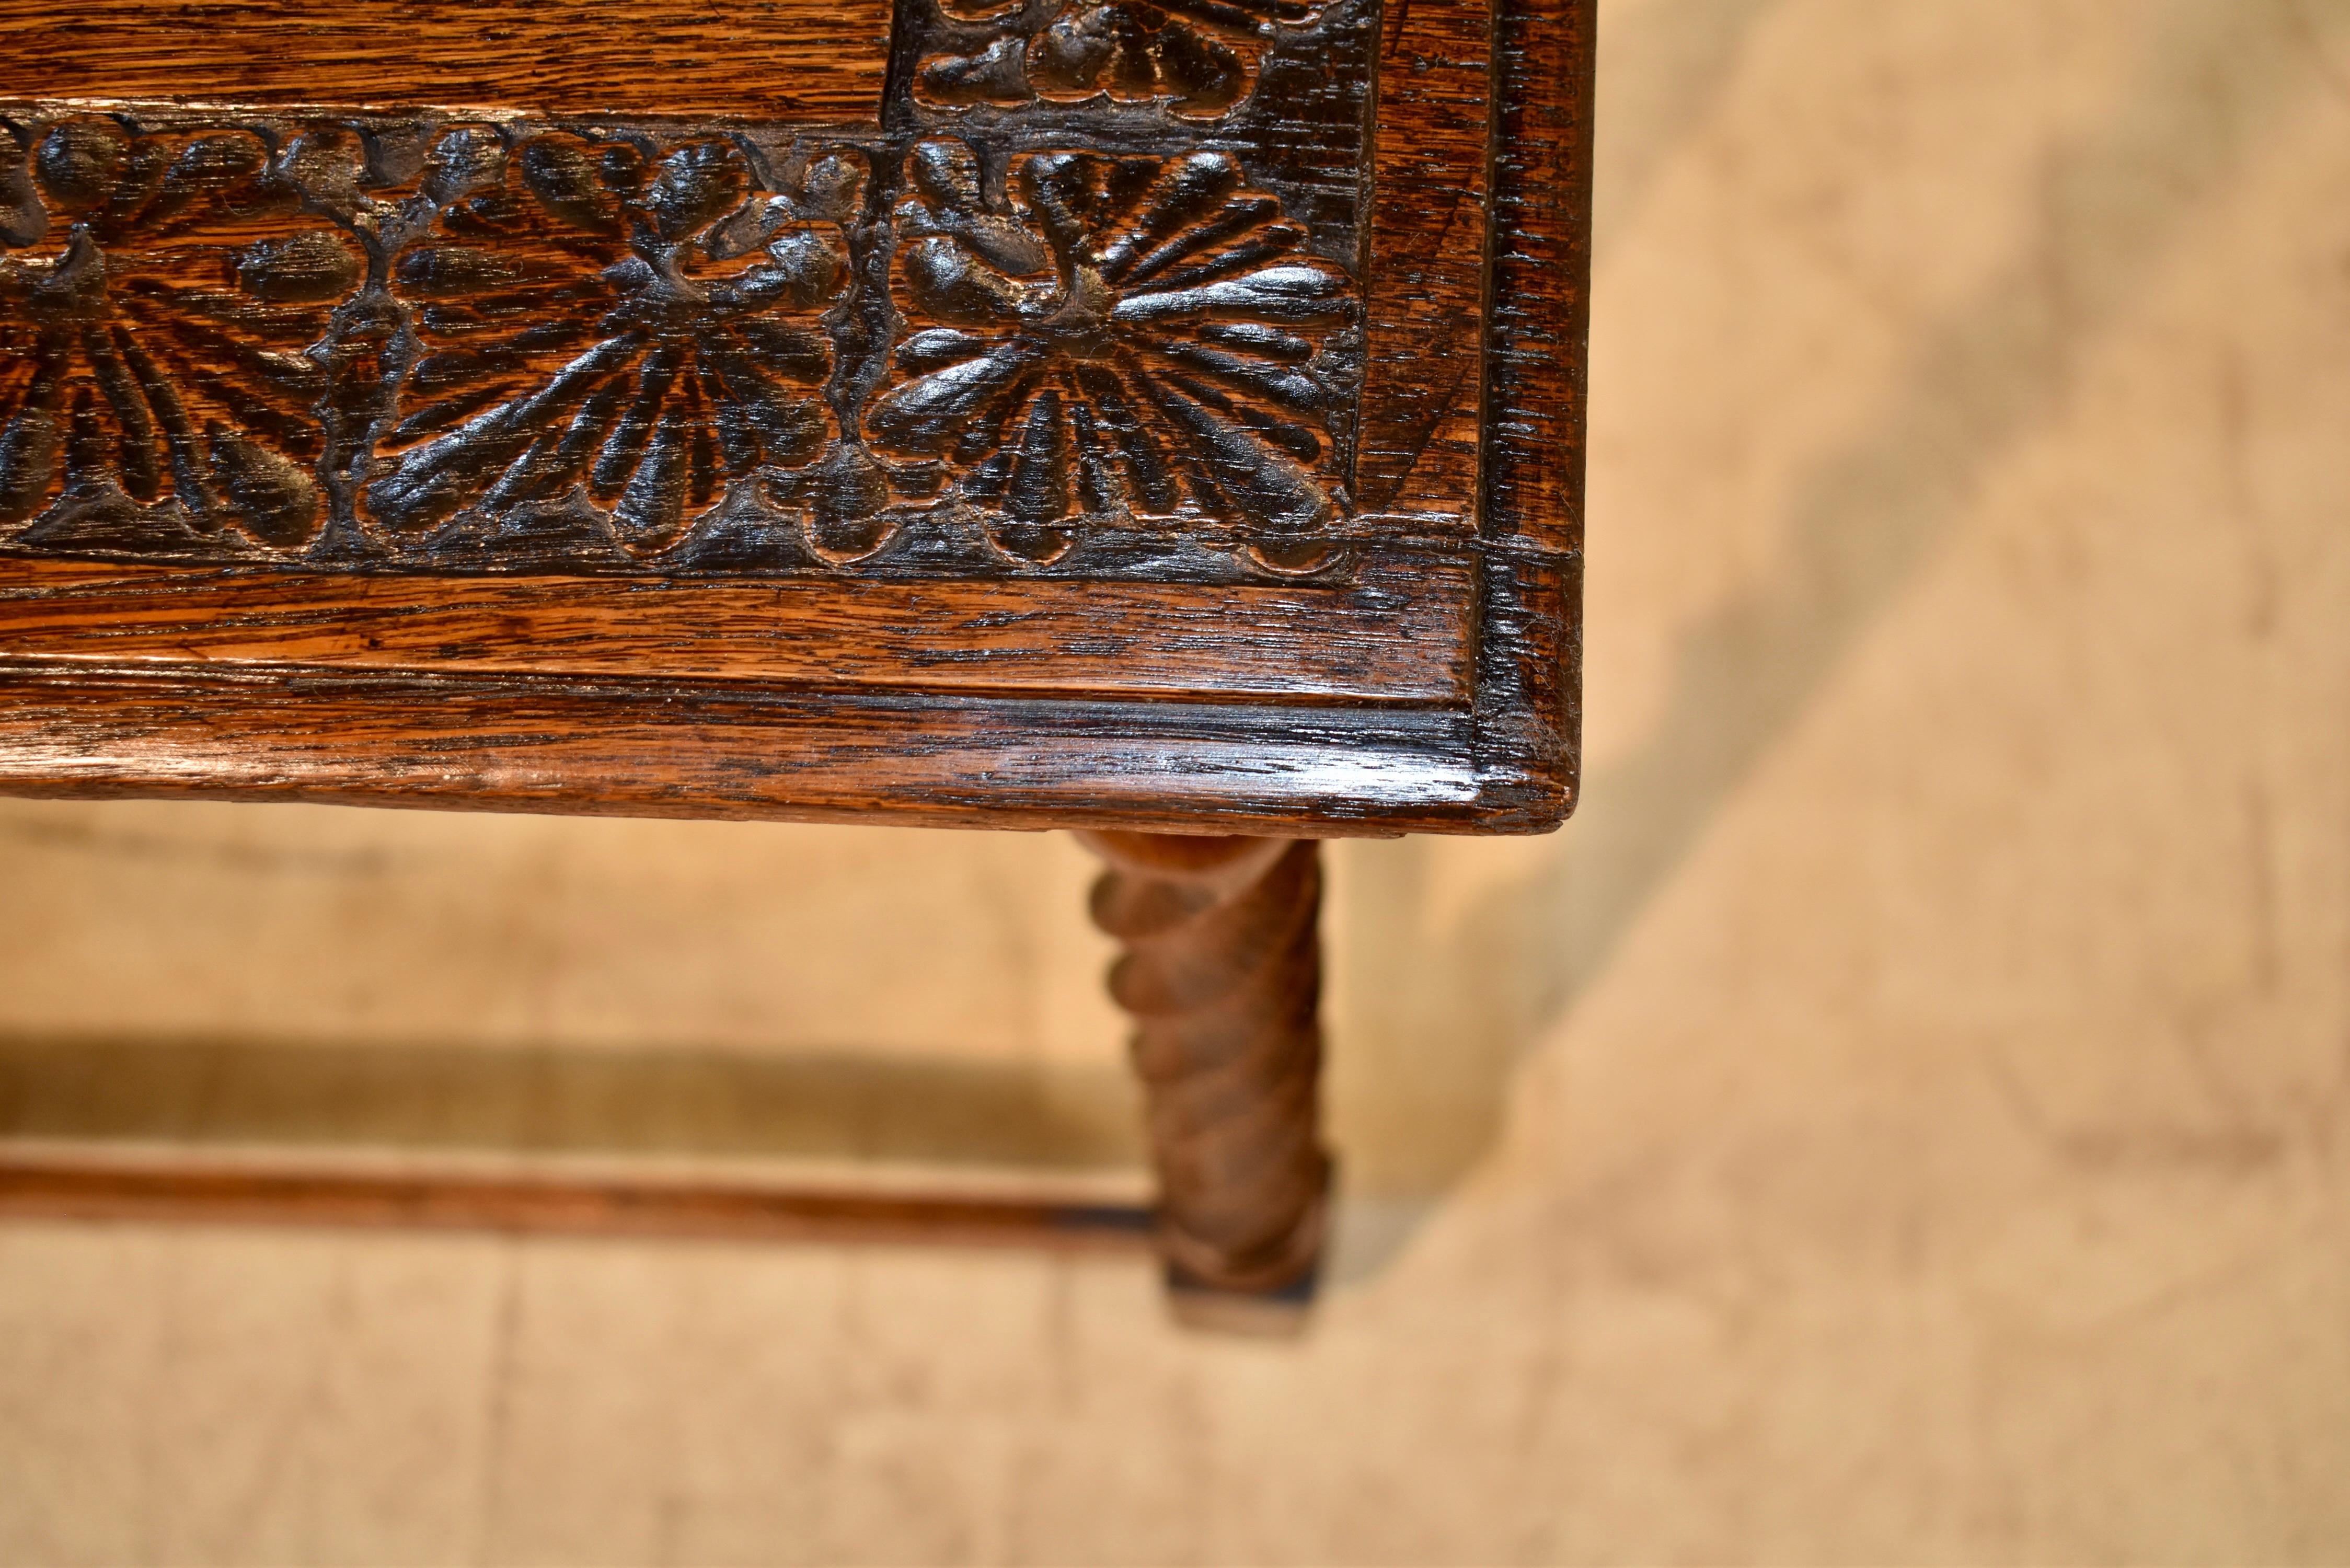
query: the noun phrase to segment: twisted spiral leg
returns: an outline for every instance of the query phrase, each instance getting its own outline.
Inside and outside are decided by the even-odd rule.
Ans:
[[[1108,975],[1112,998],[1137,1020],[1131,1053],[1146,1090],[1151,1146],[1161,1188],[1159,1233],[1172,1283],[1181,1290],[1272,1295],[1309,1286],[1324,1240],[1330,1165],[1318,1137],[1320,859],[1315,841],[1103,832],[1079,836],[1110,867],[1092,889],[1091,918],[1127,949]]]

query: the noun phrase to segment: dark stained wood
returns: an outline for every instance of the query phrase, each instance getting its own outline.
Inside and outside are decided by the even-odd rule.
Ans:
[[[1111,996],[1138,1022],[1130,1050],[1148,1097],[1147,1119],[1159,1185],[1159,1241],[1177,1290],[1269,1295],[1302,1293],[1315,1273],[1326,1230],[1332,1164],[1320,1141],[1320,869],[1315,841],[1094,832],[1083,838],[1110,867],[1092,893],[1093,919],[1127,950],[1109,975]]]
[[[1149,5],[1004,5],[1002,0],[940,0],[949,19],[974,26],[943,38],[920,57],[916,91],[922,103],[941,108],[1016,107],[1043,102],[1081,103],[1102,97],[1119,103],[1164,104],[1175,116],[1211,121],[1246,97],[1253,87],[1269,26],[1310,25],[1325,7],[1315,0],[1157,0]],[[1025,25],[989,29],[1009,11]]]
[[[888,0],[688,0],[649,6],[635,0],[380,0],[361,8],[306,0],[76,0],[68,6],[35,0],[0,2],[0,95],[26,98],[162,99],[255,105],[474,106],[568,115],[724,115],[849,123],[874,121],[881,105],[891,9]]]
[[[31,104],[0,140],[0,543],[18,554],[298,565],[353,573],[703,576],[858,568],[860,574],[1199,580],[1343,577],[1380,531],[1361,527],[1346,490],[1343,460],[1360,372],[1360,278],[1318,253],[1354,248],[1361,202],[1325,212],[1329,164],[1354,169],[1365,127],[1336,119],[1315,142],[1279,141],[1261,179],[1234,154],[1180,141],[1150,151],[981,148],[963,137],[803,139],[775,124],[742,130],[306,113],[284,119]]]
[[[203,1220],[210,1222],[410,1227],[572,1233],[881,1243],[910,1242],[1124,1250],[1148,1247],[1154,1230],[1151,1210],[1130,1205],[1011,1196],[797,1189],[774,1185],[586,1176],[501,1177],[457,1168],[394,1171],[347,1167],[296,1168],[184,1158],[137,1159],[47,1150],[0,1149],[0,1215],[94,1220]]]
[[[1474,531],[1483,346],[1479,333],[1462,328],[1479,319],[1484,289],[1489,122],[1491,118],[1492,14],[1482,5],[1403,4],[1399,1],[1386,13],[1379,45],[1381,134],[1376,150],[1371,247],[1367,268],[1369,338],[1362,439],[1357,462],[1357,496],[1367,509],[1430,517],[1462,532]]]
[[[1574,805],[1579,774],[1584,491],[1596,16],[1593,0],[1503,0],[1496,14],[1493,209],[1489,234],[1480,514],[1484,561],[1477,669],[1478,767],[1492,802],[1561,819]]]
[[[460,103],[372,113],[364,96],[274,109],[0,101],[0,788],[22,793],[203,794],[497,808],[1330,834],[1544,829],[1572,808],[1576,735],[1591,0],[1251,1],[1027,0],[1003,6],[905,0],[886,48],[849,51],[882,81],[877,119],[816,128],[789,115],[680,118],[637,76],[617,119],[515,99],[494,117]],[[224,39],[282,24],[217,15]],[[577,57],[619,28],[588,19]]]

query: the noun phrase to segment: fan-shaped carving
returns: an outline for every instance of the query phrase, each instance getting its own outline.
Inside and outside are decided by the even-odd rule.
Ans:
[[[307,214],[295,184],[261,137],[236,128],[179,135],[140,135],[108,117],[75,117],[24,130],[0,124],[0,529],[28,542],[105,549],[298,547],[317,535],[328,512],[317,467],[323,443],[317,407],[328,377],[311,349],[326,337],[334,307],[367,274],[362,247],[331,222]]]
[[[737,144],[712,138],[658,149],[556,130],[531,138],[507,154],[496,176],[444,208],[432,235],[404,248],[391,270],[391,289],[411,310],[417,354],[404,379],[397,421],[380,441],[377,475],[363,493],[368,520],[397,534],[419,534],[466,513],[485,516],[567,501],[594,508],[630,551],[650,554],[669,545],[736,484],[764,470],[804,467],[825,452],[836,424],[823,391],[834,361],[826,315],[838,302],[849,271],[843,226],[861,200],[865,166],[854,153],[819,157],[784,189],[770,189]]]
[[[909,329],[892,353],[893,378],[865,416],[875,447],[911,462],[909,472],[988,514],[996,540],[1014,555],[1047,561],[1067,548],[1082,518],[1200,515],[1277,535],[1305,533],[1336,519],[1346,505],[1335,474],[1329,420],[1339,398],[1320,356],[1329,332],[1354,318],[1357,302],[1346,274],[1305,252],[1304,233],[1221,151],[1163,158],[1056,151],[1028,155],[1013,165],[1004,202],[983,199],[977,160],[962,142],[941,138],[915,150],[910,197],[899,206],[896,288]]]
[[[1011,106],[1040,99],[1071,103],[1101,95],[1118,102],[1164,102],[1179,116],[1212,119],[1235,104],[1250,91],[1262,49],[1276,26],[1303,27],[1314,23],[1322,7],[1298,0],[1068,0],[1063,4],[1005,5],[986,0],[941,0],[941,9],[958,21],[993,25],[1002,35],[974,52],[943,52],[924,59],[916,82],[920,97],[939,107]]]

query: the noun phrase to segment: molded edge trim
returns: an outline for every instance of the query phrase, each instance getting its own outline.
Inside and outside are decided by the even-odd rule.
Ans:
[[[1541,831],[1558,826],[1574,808],[1579,785],[1583,513],[1585,486],[1596,0],[1495,0],[1493,37],[1494,112],[1490,140],[1492,209],[1488,231],[1479,516],[1482,556],[1476,616],[1476,764],[1488,831]]]

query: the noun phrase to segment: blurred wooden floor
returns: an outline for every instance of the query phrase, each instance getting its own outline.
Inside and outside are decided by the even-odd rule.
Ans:
[[[1178,1334],[1139,1257],[12,1222],[0,1227],[0,1560],[15,1563],[717,1563],[2313,1562],[2350,1559],[2350,14],[2317,0],[1614,0],[1605,6],[1586,807],[1552,840],[1347,844],[1333,855],[1334,1121],[1347,1182],[1335,1283],[1308,1337],[1276,1345]],[[658,1159],[816,1159],[882,1178],[1041,1168],[1112,1188],[1139,1179],[1080,852],[1058,839],[223,807],[13,804],[0,810],[0,1120],[19,1136],[536,1148]],[[404,1058],[448,1092],[391,1097]]]

